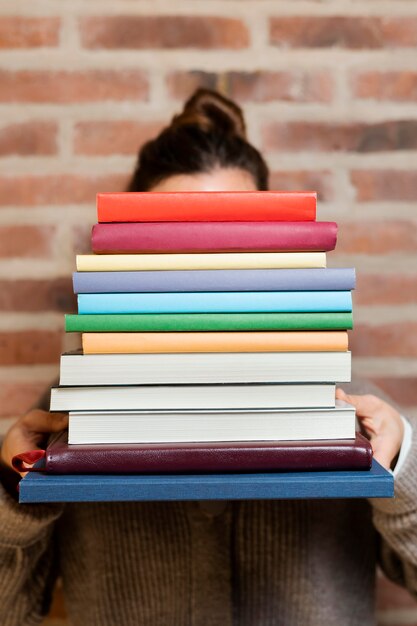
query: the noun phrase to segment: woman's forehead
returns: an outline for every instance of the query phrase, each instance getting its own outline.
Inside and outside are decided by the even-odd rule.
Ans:
[[[193,174],[182,174],[171,176],[161,181],[150,190],[157,192],[208,191],[254,191],[257,189],[256,184],[251,174],[245,170],[237,168],[219,168],[209,172]]]

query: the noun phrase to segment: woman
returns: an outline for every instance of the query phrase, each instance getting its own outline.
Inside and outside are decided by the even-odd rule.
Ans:
[[[387,468],[397,464],[396,500],[252,501],[221,503],[110,503],[19,506],[14,499],[16,476],[11,469],[11,456],[40,443],[46,434],[66,427],[66,415],[53,416],[40,409],[31,411],[11,428],[1,448],[3,499],[0,509],[0,623],[4,626],[37,624],[47,612],[56,575],[62,576],[70,622],[77,625],[230,626],[366,625],[374,623],[375,570],[378,561],[391,578],[417,593],[417,488],[414,478],[417,461],[417,444],[414,439],[404,461],[404,421],[394,408],[374,396],[347,396],[340,390],[338,395],[356,406],[364,427],[369,431],[376,458]],[[182,113],[154,140],[143,146],[129,191],[223,191],[267,189],[268,170],[259,152],[247,142],[242,114],[235,104],[210,91],[199,90],[186,104]]]

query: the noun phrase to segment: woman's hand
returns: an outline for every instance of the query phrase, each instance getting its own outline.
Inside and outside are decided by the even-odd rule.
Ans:
[[[0,452],[0,461],[6,470],[13,470],[12,463],[12,458],[17,454],[38,448],[45,442],[49,434],[65,429],[68,425],[68,415],[63,413],[51,413],[38,409],[33,409],[15,422],[8,431],[3,442]]]
[[[336,394],[336,398],[352,405],[356,408],[357,417],[362,426],[369,437],[372,446],[374,457],[384,468],[390,469],[393,462],[400,450],[402,444],[404,433],[404,427],[403,422],[399,413],[396,409],[384,401],[373,395],[348,395],[341,389],[337,389]]]

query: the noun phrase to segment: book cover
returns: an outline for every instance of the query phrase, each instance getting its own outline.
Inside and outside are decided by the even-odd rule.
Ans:
[[[155,293],[82,294],[78,294],[78,314],[119,314],[152,313],[200,313],[279,312],[350,312],[352,308],[352,298],[350,292],[337,291],[308,292],[247,292]]]
[[[97,213],[99,222],[122,222],[225,221],[315,221],[317,193],[310,191],[293,192],[265,191],[256,191],[252,192],[167,192],[107,193],[98,193],[97,198]]]
[[[98,254],[133,253],[187,253],[206,252],[287,251],[329,251],[335,248],[337,236],[337,224],[333,222],[180,222],[95,224],[92,229],[92,251]]]
[[[295,441],[223,442],[207,444],[195,443],[159,444],[68,445],[68,431],[63,431],[52,438],[45,451],[43,471],[54,474],[103,474],[208,472],[265,471],[289,471],[370,470],[372,462],[372,448],[370,442],[358,432],[354,439],[311,441]],[[28,455],[22,454],[13,459],[15,468],[19,471],[29,469],[25,461]]]
[[[179,333],[82,333],[82,345],[84,354],[137,353],[208,352],[228,352],[323,351],[344,351],[348,349],[348,335],[346,331],[296,331],[292,332],[278,331],[238,332]]]
[[[30,472],[20,481],[19,503],[64,502],[147,501],[273,499],[358,498],[390,498],[394,496],[394,480],[392,474],[383,468],[377,461],[373,460],[371,469],[366,471],[271,472],[263,473],[154,474],[70,475],[56,475],[38,472]]]
[[[74,293],[176,292],[247,291],[349,291],[355,288],[355,268],[313,268],[311,269],[283,269],[201,270],[138,271],[120,272],[73,272],[73,278]]]
[[[190,353],[168,354],[114,354],[84,355],[76,352],[62,355],[60,371],[60,385],[78,386],[93,385],[182,384],[249,383],[280,383],[301,382],[305,383],[336,382],[349,382],[351,377],[351,353],[347,352],[284,352],[240,353]]]
[[[301,268],[318,268],[326,266],[326,252],[262,252],[260,253],[232,253],[162,254],[76,255],[77,271],[130,271],[153,270],[195,270],[218,269],[236,269]]]
[[[288,330],[347,330],[353,327],[352,313],[323,312],[319,313],[241,313],[159,314],[87,314],[79,315],[65,314],[65,331],[70,332],[156,332],[229,331]]]

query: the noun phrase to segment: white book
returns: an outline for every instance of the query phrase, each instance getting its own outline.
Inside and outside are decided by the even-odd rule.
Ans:
[[[198,412],[159,413],[118,411],[110,412],[70,412],[69,421],[69,444],[163,443],[192,442],[316,440],[325,439],[355,439],[355,411],[354,407],[338,400],[335,408],[315,409],[289,409],[262,411]]]
[[[260,353],[191,353],[161,354],[114,354],[84,355],[76,352],[61,355],[60,386],[108,385],[199,384],[222,383],[293,383],[349,382],[351,377],[351,352],[282,352]]]
[[[60,387],[52,388],[50,410],[55,411],[122,410],[151,410],[155,411],[184,410],[198,411],[205,409],[217,410],[238,409],[248,409],[322,407],[335,407],[335,384],[254,384],[228,385],[206,385],[146,386]]]

